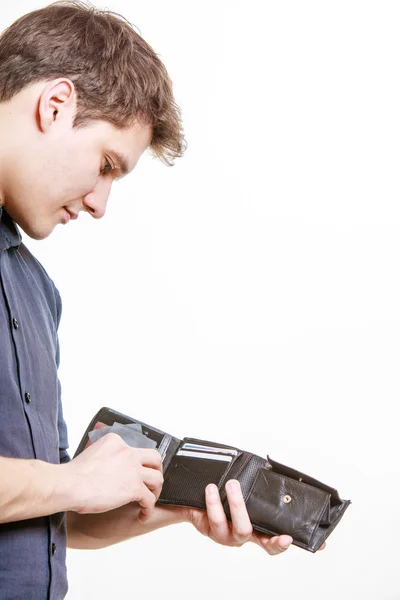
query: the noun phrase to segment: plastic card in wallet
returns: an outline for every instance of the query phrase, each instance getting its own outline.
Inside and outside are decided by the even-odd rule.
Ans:
[[[239,480],[249,516],[255,530],[268,535],[290,534],[294,544],[311,552],[316,552],[336,527],[351,502],[340,498],[337,490],[305,474],[277,462],[269,457],[265,458],[229,445],[191,438],[179,439],[153,427],[104,406],[92,419],[78,447],[75,457],[90,444],[89,435],[96,441],[100,428],[116,431],[129,445],[137,447],[155,447],[161,454],[163,462],[164,485],[157,503],[194,507],[206,510],[205,487],[211,482],[218,486],[226,517],[230,520],[230,513],[224,486],[229,479]]]

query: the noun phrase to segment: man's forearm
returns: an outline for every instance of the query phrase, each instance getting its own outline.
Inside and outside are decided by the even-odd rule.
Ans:
[[[24,520],[70,510],[72,506],[69,496],[66,476],[65,465],[56,465],[37,460],[21,459],[0,457],[0,523]]]
[[[70,485],[71,477],[66,465],[56,465],[33,459],[20,459],[0,457],[0,524],[45,516],[59,512],[67,512],[68,534],[68,546],[75,548],[100,548],[173,524],[185,521],[187,512],[184,508],[157,506],[147,524],[141,524],[137,518],[141,507],[135,502],[107,512],[95,514],[81,514],[72,511],[74,503],[69,490],[77,486]]]
[[[184,507],[156,506],[150,519],[144,524],[140,523],[137,518],[140,510],[139,504],[131,503],[117,509],[99,514],[80,514],[73,512],[67,513],[67,544],[69,548],[82,549],[97,549],[109,546],[169,525],[187,522],[187,511]]]

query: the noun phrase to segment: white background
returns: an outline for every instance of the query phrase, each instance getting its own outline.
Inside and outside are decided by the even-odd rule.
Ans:
[[[184,523],[98,552],[69,551],[68,564],[70,587],[68,600],[144,597],[151,600],[242,598],[394,600],[400,598],[398,534],[399,530],[398,402],[399,398],[400,319],[399,315],[400,211],[399,205],[400,103],[400,6],[398,2],[342,1],[212,1],[112,0],[106,5],[131,20],[164,61],[174,82],[177,101],[181,105],[189,150],[172,169],[146,155],[127,179],[114,185],[106,217],[97,223],[85,215],[42,242],[26,241],[53,278],[63,297],[64,309],[60,331],[64,409],[73,453],[90,418],[104,404],[179,436],[190,435],[233,444],[298,468],[332,485],[353,502],[324,551],[314,555],[294,547],[281,557],[270,557],[253,544],[235,550],[216,545]],[[17,0],[3,8],[2,26],[43,3]]]

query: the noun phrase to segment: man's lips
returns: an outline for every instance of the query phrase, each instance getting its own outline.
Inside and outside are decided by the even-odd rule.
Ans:
[[[76,220],[78,217],[78,213],[76,213],[67,208],[64,207],[65,212],[68,214],[68,221],[69,219]]]

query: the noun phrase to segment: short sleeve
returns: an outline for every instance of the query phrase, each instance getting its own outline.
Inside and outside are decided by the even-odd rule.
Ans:
[[[58,398],[57,397],[58,405],[58,419],[59,449],[59,453],[60,463],[64,463],[71,460],[68,450],[69,447],[67,426],[63,416],[61,385],[59,378],[57,382]],[[61,297],[57,289],[55,287],[57,311],[57,332],[61,317],[62,307]],[[58,335],[57,333],[57,343],[56,358],[57,368],[59,367],[60,361],[60,351]]]

